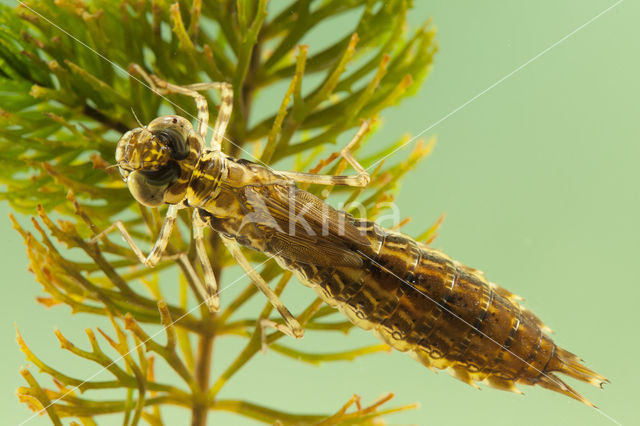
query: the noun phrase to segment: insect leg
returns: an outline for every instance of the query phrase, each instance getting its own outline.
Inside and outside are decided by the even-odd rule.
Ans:
[[[155,266],[163,256],[165,251],[176,220],[178,208],[174,205],[170,205],[167,211],[167,214],[160,230],[159,235],[150,253],[146,257],[130,235],[122,221],[116,221],[104,230],[92,238],[89,242],[95,243],[100,239],[113,230],[116,229],[121,233],[124,239],[136,255],[140,262],[149,267]]]
[[[137,64],[132,64],[130,67],[131,70],[136,72],[141,75],[155,93],[161,96],[170,93],[177,93],[192,97],[195,99],[198,112],[198,119],[197,131],[204,140],[205,140],[208,129],[209,113],[206,98],[195,90],[173,84],[161,79],[155,75],[149,75],[142,67]]]
[[[213,133],[209,144],[212,149],[220,151],[222,142],[233,110],[233,89],[231,84],[224,82],[211,82],[207,83],[195,83],[184,87],[199,91],[204,90],[215,89],[220,90],[221,103],[219,109],[215,124],[214,123]]]
[[[148,267],[154,267],[161,259],[174,259],[182,265],[186,274],[188,275],[203,299],[206,301],[211,312],[217,312],[219,308],[218,298],[215,289],[215,276],[213,276],[213,285],[214,291],[211,293],[208,287],[203,284],[185,253],[173,255],[165,255],[166,248],[176,221],[178,208],[174,205],[170,205],[156,241],[149,255],[145,256],[143,252],[135,242],[127,230],[123,222],[119,220],[115,222],[103,231],[93,237],[89,243],[95,243],[107,234],[115,229],[119,231],[127,243],[133,251],[141,263]],[[203,264],[203,269],[205,272],[205,280],[207,277],[207,269]],[[194,230],[194,237],[198,232]],[[196,249],[198,243],[196,238]]]
[[[369,122],[365,121],[351,141],[340,151],[340,155],[356,170],[357,175],[353,176],[345,176],[319,175],[311,173],[283,171],[278,171],[278,173],[301,183],[306,183],[326,185],[344,185],[356,187],[366,187],[370,181],[370,177],[362,165],[360,165],[350,151],[355,145],[360,142],[369,129]]]
[[[246,273],[252,280],[256,286],[267,298],[274,308],[278,311],[285,322],[285,325],[279,324],[265,318],[260,324],[263,330],[263,351],[266,347],[264,328],[271,327],[276,329],[294,338],[299,339],[303,337],[304,331],[297,320],[293,316],[280,299],[272,290],[268,284],[256,270],[252,266],[242,253],[237,242],[221,235],[221,239],[234,258]]]
[[[204,245],[204,235],[203,231],[206,226],[204,222],[201,220],[197,209],[194,209],[192,222],[193,230],[193,236],[197,255],[201,264],[204,276],[204,284],[198,280],[196,283],[200,285],[199,291],[207,302],[210,312],[217,312],[220,305],[216,278]]]

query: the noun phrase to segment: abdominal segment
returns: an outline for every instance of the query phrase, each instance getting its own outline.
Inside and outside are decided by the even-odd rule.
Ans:
[[[355,249],[363,261],[360,267],[336,266],[320,266],[288,259],[279,259],[282,266],[295,272],[304,283],[315,289],[324,301],[337,308],[358,327],[371,331],[395,349],[406,352],[431,369],[445,369],[464,382],[476,386],[475,382],[484,382],[495,388],[520,392],[514,384],[538,385],[564,394],[587,404],[593,405],[552,373],[560,372],[598,386],[607,380],[582,365],[579,358],[558,346],[546,334],[549,330],[535,315],[519,304],[519,297],[486,280],[482,273],[453,260],[443,253],[421,244],[404,235],[384,229],[369,221],[354,221],[371,242],[369,250]]]

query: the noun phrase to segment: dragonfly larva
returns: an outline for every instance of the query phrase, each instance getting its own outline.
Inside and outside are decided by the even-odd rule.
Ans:
[[[300,325],[242,254],[241,245],[273,256],[282,267],[295,273],[302,283],[314,289],[326,303],[337,308],[356,325],[375,334],[395,349],[408,352],[427,367],[446,370],[468,384],[484,382],[493,387],[519,392],[514,384],[536,385],[562,393],[590,405],[589,401],[556,376],[555,371],[601,387],[605,378],[584,366],[579,358],[556,345],[546,333],[548,329],[535,315],[520,305],[517,296],[486,280],[482,274],[407,236],[334,209],[320,199],[296,186],[295,182],[366,186],[370,178],[349,151],[367,132],[366,122],[341,154],[358,173],[353,176],[324,176],[305,173],[277,171],[246,160],[233,158],[221,152],[221,145],[232,109],[232,89],[227,83],[200,83],[188,86],[177,86],[145,73],[140,67],[134,66],[158,94],[178,93],[193,97],[198,107],[198,125],[195,131],[187,118],[173,115],[159,117],[146,126],[129,131],[118,142],[116,154],[117,166],[136,200],[152,208],[168,203],[168,212],[158,238],[149,255],[145,257],[121,223],[117,222],[95,238],[117,228],[144,264],[152,266],[162,258],[179,209],[193,208],[193,233],[197,254],[203,269],[204,283],[190,270],[202,296],[212,311],[218,310],[217,284],[203,243],[203,230],[208,227],[217,232],[235,259],[284,318],[284,324],[266,323],[298,339],[304,334]],[[209,147],[205,143],[209,119],[207,101],[197,91],[220,89],[221,103]]]

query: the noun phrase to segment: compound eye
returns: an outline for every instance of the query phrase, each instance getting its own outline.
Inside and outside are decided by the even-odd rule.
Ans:
[[[127,182],[129,189],[133,197],[140,203],[149,207],[158,207],[163,204],[163,199],[164,193],[168,187],[168,184],[157,186],[148,184],[145,177],[143,176],[141,172],[136,171],[129,175]]]
[[[158,207],[164,203],[164,195],[166,191],[178,178],[180,174],[180,169],[178,165],[172,162],[159,170],[155,171],[134,171],[129,174],[127,180],[127,184],[132,195],[139,202],[149,207]]]
[[[189,155],[190,149],[188,143],[181,133],[171,128],[166,128],[168,129],[153,131],[153,135],[162,141],[164,145],[168,147],[171,151],[171,155],[173,159],[179,161],[185,159]]]

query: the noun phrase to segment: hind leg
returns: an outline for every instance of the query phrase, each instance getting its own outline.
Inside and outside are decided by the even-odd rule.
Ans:
[[[267,319],[263,319],[260,324],[262,331],[262,349],[266,351],[265,328],[270,327],[282,332],[297,339],[303,338],[304,330],[279,298],[273,291],[262,277],[252,266],[242,253],[237,242],[221,235],[221,239],[234,258],[260,291],[264,294],[275,309],[279,312],[285,323],[284,325]]]

